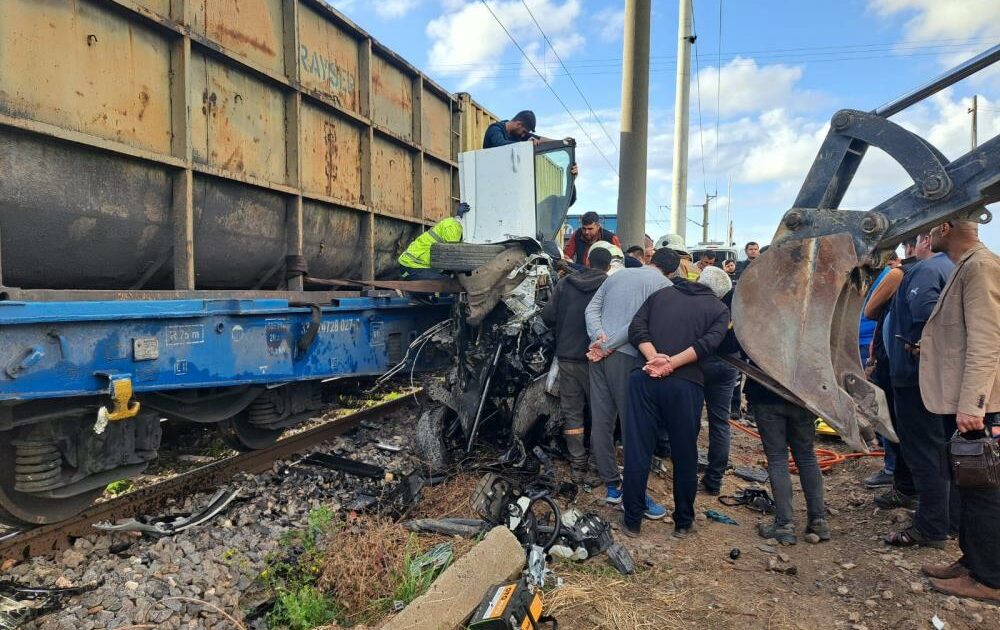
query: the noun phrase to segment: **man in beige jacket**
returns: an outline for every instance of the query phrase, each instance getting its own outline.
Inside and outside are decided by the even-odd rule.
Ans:
[[[979,238],[976,222],[953,220],[935,227],[930,233],[932,251],[946,253],[956,266],[923,330],[920,342],[920,388],[924,404],[931,412],[954,415],[958,430],[964,433],[986,431],[995,436],[1000,434],[1000,344],[1000,257],[989,251]],[[1000,489],[961,488],[961,518],[959,541],[963,557],[951,565],[930,565],[922,568],[937,590],[960,597],[968,597],[1000,602],[1000,537],[996,533],[1000,523]]]

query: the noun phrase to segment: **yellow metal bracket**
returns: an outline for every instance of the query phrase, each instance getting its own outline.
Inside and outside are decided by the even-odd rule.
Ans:
[[[133,400],[133,385],[130,377],[126,375],[105,375],[109,380],[109,393],[111,400],[110,406],[102,406],[98,413],[99,421],[110,422],[122,421],[135,417],[140,411],[140,402]]]

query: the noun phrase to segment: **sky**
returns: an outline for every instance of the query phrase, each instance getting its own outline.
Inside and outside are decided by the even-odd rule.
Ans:
[[[735,241],[769,242],[783,213],[791,206],[836,111],[846,108],[868,111],[926,82],[949,67],[1000,42],[1000,0],[693,0],[696,40],[692,70],[689,147],[688,204],[701,204],[707,194],[719,196],[711,205],[709,237],[723,241],[728,215],[733,223]],[[452,92],[464,91],[503,119],[525,108],[537,113],[537,132],[548,137],[574,136],[578,143],[578,200],[572,212],[616,213],[624,0],[488,0],[496,19],[479,0],[327,0],[337,9]],[[669,231],[678,2],[652,1],[647,204],[647,232],[655,238]],[[992,69],[966,80],[891,119],[929,141],[953,160],[971,148],[971,96],[978,94],[980,143],[1000,133],[1000,69]],[[912,184],[902,169],[879,150],[869,151],[841,207],[865,211]],[[1000,251],[1000,206],[991,208],[998,219],[981,228],[981,238],[995,251]],[[688,244],[700,241],[701,227],[688,223]],[[701,221],[701,207],[688,208],[688,220]],[[524,52],[513,45],[501,22]]]

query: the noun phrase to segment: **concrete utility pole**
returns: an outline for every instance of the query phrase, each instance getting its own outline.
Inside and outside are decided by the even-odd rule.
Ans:
[[[618,213],[618,236],[624,248],[644,244],[646,208],[648,109],[651,0],[626,0],[624,29],[621,126],[620,143]]]
[[[691,48],[695,38],[692,34],[691,0],[679,0],[678,36],[674,132],[671,231],[686,239],[687,216],[686,211],[689,116],[690,66]]]
[[[702,227],[702,243],[709,243],[709,229],[710,217],[709,204],[711,200],[715,199],[718,195],[707,195],[704,204],[702,204],[703,216],[701,227]]]
[[[971,148],[974,149],[978,146],[977,129],[978,107],[978,95],[974,95],[971,108],[968,110],[972,117],[971,130]]]

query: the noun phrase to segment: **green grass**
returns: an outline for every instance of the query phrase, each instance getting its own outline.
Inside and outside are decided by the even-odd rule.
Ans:
[[[108,484],[105,490],[106,493],[112,496],[117,496],[126,493],[133,489],[134,485],[132,481],[127,479],[125,480],[119,480]]]
[[[310,630],[318,626],[329,623],[337,619],[340,615],[335,603],[318,589],[313,586],[301,586],[293,590],[283,590],[277,594],[275,606],[266,617],[268,627],[273,630]]]

